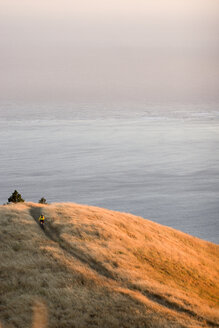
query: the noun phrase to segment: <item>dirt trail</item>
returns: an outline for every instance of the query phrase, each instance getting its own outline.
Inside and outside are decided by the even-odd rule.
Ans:
[[[81,250],[79,254],[79,251],[65,240],[62,238],[59,232],[52,224],[49,220],[46,220],[44,232],[47,237],[53,241],[59,244],[60,248],[61,248],[66,252],[88,266],[99,274],[107,278],[114,279],[115,279],[111,272],[108,271],[102,264],[91,257],[87,255],[89,254],[84,255]],[[38,207],[31,207],[30,212],[31,215],[38,224],[38,219],[41,214],[43,214],[43,206],[42,208]]]

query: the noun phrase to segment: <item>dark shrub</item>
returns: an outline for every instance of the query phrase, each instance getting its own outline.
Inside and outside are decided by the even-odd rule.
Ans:
[[[16,203],[20,202],[24,202],[24,198],[23,200],[21,194],[20,195],[16,189],[8,199],[9,204],[11,202]]]
[[[43,196],[39,201],[40,204],[47,204],[47,202],[45,198]]]

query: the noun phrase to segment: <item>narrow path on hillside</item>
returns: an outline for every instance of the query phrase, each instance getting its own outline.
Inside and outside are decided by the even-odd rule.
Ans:
[[[198,315],[198,314],[191,310],[183,307],[177,303],[172,301],[170,301],[164,297],[151,291],[145,290],[146,291],[141,291],[141,294],[145,296],[151,300],[153,300],[163,306],[167,308],[175,311],[179,313],[184,313],[197,320],[201,322],[207,323],[209,326],[217,328],[219,327],[219,324]],[[135,286],[131,286],[130,290],[135,290]]]
[[[45,234],[48,238],[55,242],[66,252],[91,268],[99,274],[107,278],[113,279],[114,280],[115,278],[112,273],[107,270],[102,264],[91,257],[85,256],[81,253],[75,248],[61,237],[60,234],[57,229],[53,226],[49,220],[48,218],[44,226],[45,229],[43,230],[39,227]],[[38,220],[39,216],[44,213],[43,212],[43,208],[39,207],[31,207],[30,212],[31,215],[34,219],[39,226]]]
[[[83,255],[83,253],[79,253],[79,250],[75,248],[61,237],[60,232],[52,224],[48,218],[47,218],[44,231],[42,230],[39,224],[38,219],[41,214],[43,214],[43,207],[30,207],[30,214],[39,226],[39,229],[51,240],[58,244],[60,248],[64,251],[69,255],[74,257],[96,272],[106,278],[111,279],[117,283],[116,277],[99,262],[87,255]],[[183,307],[175,302],[170,301],[164,297],[160,295],[147,290],[143,291],[139,291],[135,286],[127,284],[128,285],[123,287],[139,293],[153,302],[157,303],[162,306],[168,309],[179,313],[183,313],[196,320],[207,323],[211,327],[219,328],[219,324],[218,324],[198,315],[198,314],[193,311]],[[121,285],[125,283],[125,281],[121,281]]]

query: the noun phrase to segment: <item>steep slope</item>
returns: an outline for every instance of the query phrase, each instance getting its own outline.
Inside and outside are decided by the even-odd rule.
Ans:
[[[0,321],[4,327],[83,327],[219,327],[218,297],[219,293],[219,246],[193,237],[175,230],[135,216],[93,207],[67,203],[63,204],[43,205],[31,203],[0,206],[1,234],[1,278]],[[46,217],[45,231],[41,230],[38,224],[38,217],[42,212]]]

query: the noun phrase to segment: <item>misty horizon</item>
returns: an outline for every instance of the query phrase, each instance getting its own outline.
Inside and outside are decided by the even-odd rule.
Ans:
[[[0,55],[0,92],[2,101],[75,101],[111,103],[130,102],[140,103],[151,102],[202,102],[206,103],[219,101],[219,80],[218,76],[219,68],[218,58],[219,52],[219,5],[213,1],[179,1],[175,4],[172,0],[159,1],[155,4],[151,1],[146,2],[138,0],[133,6],[131,1],[113,1],[109,3],[96,0],[91,4],[87,1],[77,2],[61,1],[31,1],[21,0],[18,4],[15,0],[7,1],[2,0],[0,4],[0,28],[1,32]]]

